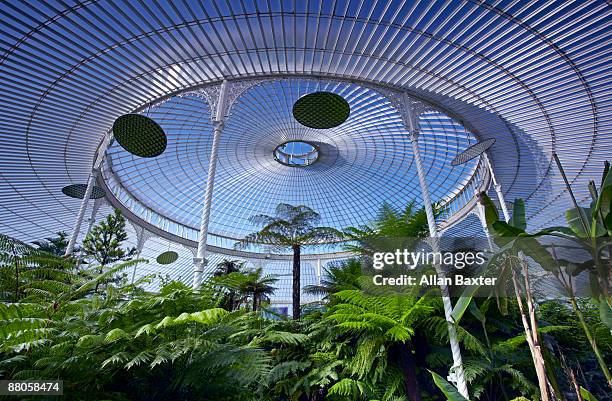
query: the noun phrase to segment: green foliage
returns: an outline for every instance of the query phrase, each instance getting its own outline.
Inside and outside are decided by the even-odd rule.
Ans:
[[[423,207],[417,209],[415,202],[411,202],[402,210],[398,210],[387,204],[383,204],[376,220],[370,224],[357,227],[349,227],[344,230],[344,235],[349,241],[346,246],[347,250],[354,252],[358,254],[367,255],[371,253],[374,243],[379,247],[381,239],[389,239],[393,240],[402,239],[424,238],[429,236],[427,217]],[[437,215],[442,211],[435,207],[434,214]]]
[[[444,394],[449,401],[467,401],[467,399],[461,395],[455,387],[444,379],[444,378],[432,371],[430,371],[435,384]]]
[[[314,285],[306,286],[303,290],[307,293],[323,296],[325,300],[331,300],[331,295],[344,290],[352,290],[361,288],[360,279],[362,275],[362,264],[360,260],[356,258],[334,262],[330,262],[324,269],[320,285]]]
[[[593,297],[599,298],[600,318],[605,325],[612,327],[608,317],[612,303],[609,287],[612,261],[610,256],[612,225],[612,174],[606,161],[600,187],[596,188],[593,182],[588,185],[593,201],[589,207],[575,207],[566,211],[566,219],[569,228],[559,227],[552,227],[533,234],[526,233],[524,201],[516,199],[514,214],[509,224],[495,220],[496,211],[487,195],[482,193],[480,198],[488,216],[487,222],[502,253],[521,253],[531,258],[545,270],[551,272],[565,292],[586,336],[609,387],[612,388],[612,375],[609,370],[608,365],[593,333],[584,319],[583,314],[576,301],[576,290],[574,282],[578,276],[586,277],[590,282],[590,288]],[[585,261],[566,260],[557,256],[560,247],[555,246],[544,247],[536,238],[545,236],[560,237],[574,247],[582,248],[591,258]],[[579,254],[575,248],[570,250],[570,254]]]
[[[252,216],[249,221],[254,224],[262,227],[259,231],[246,235],[243,240],[236,245],[239,247],[245,247],[251,245],[267,245],[276,248],[290,248],[296,246],[321,245],[339,239],[341,235],[337,230],[329,227],[320,227],[316,225],[320,222],[320,215],[310,208],[303,205],[295,206],[282,203],[276,207],[275,216],[261,215]]]
[[[95,266],[93,269],[93,274],[103,274],[107,268],[115,263],[131,259],[137,253],[135,248],[126,250],[122,246],[128,237],[125,227],[126,221],[119,209],[115,209],[114,213],[109,215],[97,225],[93,227],[83,241],[83,256],[91,261]],[[111,282],[116,283],[121,280],[124,276],[111,276],[105,281],[99,284],[106,285]],[[98,291],[99,285],[95,285],[94,292]]]
[[[44,301],[4,305],[0,308],[2,337],[1,350],[7,356],[14,355],[22,358],[4,358],[4,368],[11,378],[41,378],[60,377],[64,380],[68,398],[82,400],[108,398],[142,399],[143,393],[150,399],[249,399],[248,387],[265,377],[269,370],[269,359],[264,352],[253,347],[227,342],[227,338],[240,330],[239,315],[231,315],[223,309],[213,307],[210,300],[203,299],[189,288],[175,283],[161,289],[160,294],[142,294],[135,298],[130,296],[131,287],[116,288],[108,287],[101,293],[82,298],[94,283],[81,280],[69,293],[63,292],[55,296],[63,302],[49,308]]]
[[[55,237],[49,237],[39,241],[33,241],[32,243],[36,246],[38,250],[52,254],[58,256],[64,255],[66,249],[68,244],[68,233],[61,231],[63,232],[57,232]],[[75,247],[75,251],[78,252],[79,251],[79,247]]]
[[[226,274],[216,274],[205,287],[211,287],[210,295],[219,298],[219,305],[230,311],[234,310],[241,306],[245,307],[249,304],[254,312],[260,309],[263,301],[267,300],[270,295],[274,293],[275,289],[274,285],[278,280],[275,276],[263,274],[263,268],[260,268],[248,271],[232,271]]]
[[[589,392],[589,391],[582,387],[580,387],[580,394],[585,401],[598,401],[596,397]]]
[[[115,209],[114,213],[109,215],[97,225],[93,227],[91,231],[86,237],[83,242],[83,247],[84,255],[94,260],[101,266],[107,266],[119,261],[125,260],[131,257],[135,253],[135,249],[126,250],[122,248],[122,244],[127,240],[127,233],[125,229],[125,219],[119,209]]]
[[[607,303],[605,299],[602,298],[600,301],[600,318],[602,322],[603,323],[612,331],[612,307]]]

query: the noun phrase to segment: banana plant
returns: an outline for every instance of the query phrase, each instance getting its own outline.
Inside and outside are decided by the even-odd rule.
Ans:
[[[579,320],[600,367],[612,389],[612,375],[604,359],[576,301],[574,278],[584,273],[589,277],[591,293],[595,299],[599,298],[600,319],[612,331],[612,298],[610,294],[610,283],[612,268],[612,171],[610,171],[610,164],[606,161],[599,188],[591,181],[588,187],[592,200],[589,207],[575,207],[566,211],[566,219],[568,227],[550,227],[532,235],[525,233],[524,218],[524,203],[521,215],[517,216],[515,211],[512,222],[521,222],[521,231],[512,230],[517,224],[508,224],[498,221],[491,224],[495,232],[505,234],[513,232],[518,236],[530,236],[534,237],[551,236],[558,237],[570,242],[591,255],[589,260],[580,262],[559,256],[554,244],[548,250],[535,241],[526,241],[525,243],[535,245],[534,253],[540,257],[537,261],[542,267],[552,273],[567,293],[571,306]],[[493,216],[494,207],[485,194],[483,198],[489,213]]]
[[[506,297],[506,283],[511,281],[519,309],[527,341],[532,357],[537,376],[541,396],[543,401],[551,399],[549,387],[552,387],[558,394],[555,376],[547,370],[539,332],[534,300],[528,265],[526,258],[530,258],[546,269],[554,264],[554,260],[543,245],[526,232],[525,204],[521,198],[514,201],[512,218],[507,222],[500,220],[497,209],[490,198],[484,192],[479,195],[480,202],[485,207],[485,219],[493,240],[500,249],[491,259],[498,267],[499,280],[496,289],[497,298],[503,301]]]

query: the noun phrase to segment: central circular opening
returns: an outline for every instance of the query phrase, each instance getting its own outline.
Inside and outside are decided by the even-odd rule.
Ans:
[[[289,141],[277,146],[274,151],[274,156],[276,161],[284,165],[292,167],[303,167],[311,165],[317,161],[319,156],[319,151],[317,145],[302,141]]]

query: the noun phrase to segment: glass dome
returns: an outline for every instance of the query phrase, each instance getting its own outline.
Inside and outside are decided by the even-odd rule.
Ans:
[[[226,121],[219,145],[219,156],[208,237],[228,248],[256,228],[248,223],[249,217],[259,214],[271,214],[279,203],[309,206],[323,216],[321,224],[339,229],[366,224],[374,219],[384,203],[398,208],[421,197],[412,154],[412,145],[397,111],[382,94],[373,89],[352,83],[297,79],[263,82],[240,96]],[[133,199],[133,203],[123,205],[150,223],[158,216],[168,223],[161,229],[177,233],[188,240],[197,240],[206,180],[206,173],[212,146],[210,111],[206,99],[188,91],[142,111],[161,125],[168,137],[168,149],[162,156],[149,159],[140,158],[129,153],[115,142],[108,148],[104,180],[115,197]],[[460,124],[441,112],[431,111],[420,116],[420,143],[424,160],[433,198],[438,201],[458,193],[476,172],[477,160],[451,169],[450,162],[454,155],[476,141],[475,137]],[[314,129],[303,126],[294,119],[291,112],[293,103],[303,95],[322,88],[344,96],[351,107],[351,116],[343,125],[329,129]],[[306,152],[316,152],[316,159],[306,168],[296,168],[275,158],[281,144],[300,144]]]

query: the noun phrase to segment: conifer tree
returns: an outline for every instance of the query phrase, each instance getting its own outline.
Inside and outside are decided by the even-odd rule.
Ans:
[[[94,227],[84,240],[83,245],[84,256],[97,263],[96,272],[101,275],[107,268],[120,261],[125,261],[131,259],[136,252],[136,248],[124,249],[122,246],[128,237],[125,227],[127,222],[119,209],[115,209],[114,213],[109,215]],[[116,277],[115,279],[109,280],[109,282],[118,282],[122,277]],[[98,287],[97,284],[95,290],[97,293]]]
[[[36,249],[58,256],[63,256],[68,245],[68,234],[64,231],[56,232],[56,236],[52,237],[48,237],[42,240],[33,241],[32,243],[38,248]],[[74,252],[77,253],[80,249],[79,247],[75,247]]]

